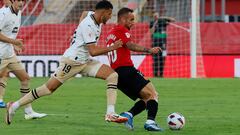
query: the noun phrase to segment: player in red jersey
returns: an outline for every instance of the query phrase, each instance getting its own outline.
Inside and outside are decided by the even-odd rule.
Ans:
[[[108,33],[107,40],[107,46],[111,46],[117,40],[121,39],[123,43],[122,47],[119,48],[108,53],[108,57],[110,62],[111,67],[117,72],[119,76],[118,85],[117,85],[120,90],[130,98],[133,100],[139,99],[135,104],[128,112],[124,112],[119,115],[126,117],[128,117],[128,121],[124,123],[126,127],[132,130],[133,128],[133,117],[140,113],[145,109],[148,110],[146,123],[144,124],[144,128],[149,131],[164,131],[156,124],[155,119],[158,109],[158,94],[153,85],[150,81],[145,79],[143,75],[134,66],[130,56],[130,51],[143,52],[154,54],[158,54],[161,49],[160,47],[146,48],[142,46],[136,44],[132,42],[131,38],[130,29],[134,24],[134,19],[133,10],[126,8],[121,8],[118,13],[118,24]]]

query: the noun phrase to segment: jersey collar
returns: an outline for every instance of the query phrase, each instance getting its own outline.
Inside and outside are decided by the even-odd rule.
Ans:
[[[99,25],[96,20],[93,14],[90,15],[90,16],[96,25],[99,27]]]
[[[18,14],[18,13],[14,11],[13,7],[11,6],[10,8],[11,12],[17,16]]]

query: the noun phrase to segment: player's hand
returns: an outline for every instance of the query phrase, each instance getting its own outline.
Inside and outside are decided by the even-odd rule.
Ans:
[[[150,49],[149,52],[149,53],[154,54],[156,54],[163,51],[162,50],[160,47],[154,47]]]
[[[14,40],[14,44],[13,42],[14,45],[19,47],[22,48],[23,48],[23,39],[18,39]]]
[[[22,47],[14,45],[14,49],[17,54],[23,53],[21,52],[25,49]]]
[[[116,41],[115,41],[113,46],[111,46],[115,49],[114,50],[119,48],[122,47],[123,43],[121,39],[120,39]]]

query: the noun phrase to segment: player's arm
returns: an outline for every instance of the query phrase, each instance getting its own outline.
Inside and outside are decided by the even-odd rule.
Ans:
[[[163,19],[165,19],[170,22],[175,22],[175,18],[166,16],[161,16],[158,18]]]
[[[6,21],[5,23],[6,17],[6,16],[2,10],[0,13],[0,41],[5,43],[14,44],[12,45],[22,46],[23,44],[22,40],[14,39],[9,38],[1,33],[2,29],[6,26]]]
[[[154,54],[160,53],[159,52],[163,50],[159,47],[147,48],[136,44],[130,41],[126,43],[127,48],[131,50],[131,51],[140,52],[144,52]]]
[[[12,39],[7,37],[1,33],[0,34],[0,41],[6,43],[12,44],[20,47],[24,45],[23,44],[22,39]]]
[[[117,49],[123,46],[121,45],[123,44],[121,40],[119,40],[115,42],[114,43],[112,46],[106,47],[102,47],[98,45],[94,44],[96,43],[89,44],[87,45],[89,52],[91,56],[96,56],[101,55],[106,53]]]

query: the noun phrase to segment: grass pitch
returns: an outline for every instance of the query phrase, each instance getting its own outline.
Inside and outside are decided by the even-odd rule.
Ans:
[[[0,123],[0,135],[86,135],[124,135],[128,134],[141,135],[151,134],[178,135],[239,135],[240,119],[240,79],[163,79],[155,78],[151,79],[159,93],[159,111],[156,120],[165,130],[164,132],[148,132],[144,130],[143,126],[146,119],[146,111],[135,117],[134,122],[135,131],[128,131],[123,125],[114,123],[106,123],[104,120],[104,116],[106,109],[106,104],[105,91],[106,87],[104,81],[98,79],[86,78],[77,78],[67,82],[54,93],[53,95],[44,97],[33,103],[34,109],[39,112],[43,112],[49,114],[48,116],[42,119],[32,120],[24,120],[23,115],[23,110],[21,109],[17,112],[13,122],[10,126],[5,125],[3,120],[5,113],[5,109],[0,109],[0,116],[2,117]],[[168,129],[166,122],[167,115],[173,112],[180,112],[186,117],[186,124],[182,131],[172,131]],[[19,95],[19,82],[15,79],[9,79],[5,99],[5,101],[10,101],[18,99]],[[134,103],[119,91],[116,109],[118,113],[128,110]],[[33,78],[31,81],[31,88],[39,86],[45,82],[48,78]]]

